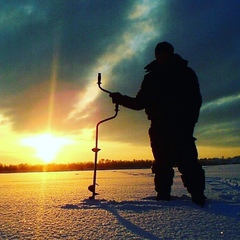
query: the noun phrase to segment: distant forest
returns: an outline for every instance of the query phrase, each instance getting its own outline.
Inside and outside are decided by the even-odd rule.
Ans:
[[[33,172],[43,172],[66,171],[74,171],[93,170],[94,164],[93,162],[80,162],[76,163],[58,164],[55,163],[32,165],[27,164],[11,165],[0,164],[0,173],[10,173]],[[118,160],[100,159],[97,165],[98,170],[122,169],[138,169],[151,168],[152,160]],[[200,163],[203,165],[210,165],[233,164],[240,164],[240,155],[232,158],[208,158],[200,159]]]

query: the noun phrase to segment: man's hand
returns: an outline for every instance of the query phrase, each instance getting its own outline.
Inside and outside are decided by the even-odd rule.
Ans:
[[[112,98],[112,102],[115,104],[119,104],[120,106],[122,101],[123,95],[121,93],[117,92],[113,93],[111,93],[108,95]]]

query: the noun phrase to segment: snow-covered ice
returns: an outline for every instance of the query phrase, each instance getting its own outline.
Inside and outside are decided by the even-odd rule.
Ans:
[[[240,239],[240,165],[226,165],[222,166],[212,166],[204,167],[206,172],[206,194],[208,198],[206,206],[202,208],[194,204],[182,184],[179,172],[175,168],[175,176],[172,190],[173,200],[168,202],[152,200],[155,195],[153,183],[153,176],[149,169],[133,170],[116,170],[98,171],[97,176],[98,185],[97,190],[100,194],[94,201],[88,199],[91,194],[86,188],[92,184],[92,171],[68,172],[36,173],[0,174],[0,239],[103,239],[229,239]]]

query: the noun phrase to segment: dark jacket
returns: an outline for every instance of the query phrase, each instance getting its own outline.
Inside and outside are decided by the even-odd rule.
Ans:
[[[188,62],[175,53],[171,59],[167,64],[159,65],[156,60],[147,65],[145,68],[147,72],[142,83],[140,91],[137,94],[135,99],[127,96],[124,96],[121,103],[125,107],[137,110],[145,109],[148,119],[153,122],[165,125],[185,126],[189,125],[194,126],[198,119],[200,108],[202,103],[202,99],[199,87],[198,79],[194,71],[187,66]]]

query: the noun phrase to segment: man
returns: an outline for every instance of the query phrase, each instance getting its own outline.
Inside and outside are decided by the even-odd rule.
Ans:
[[[155,56],[156,60],[153,61],[145,67],[147,73],[145,76],[140,89],[135,98],[124,96],[119,93],[115,93],[109,94],[113,102],[134,110],[140,110],[144,109],[151,123],[149,133],[152,151],[155,159],[152,168],[153,173],[155,173],[154,182],[157,195],[157,200],[170,200],[171,187],[173,183],[174,172],[173,166],[177,166],[180,172],[183,183],[192,197],[192,201],[201,206],[205,204],[204,188],[205,190],[205,174],[198,160],[198,155],[193,135],[195,124],[197,123],[202,100],[197,76],[193,70],[187,66],[188,62],[175,53],[172,45],[167,42],[160,42],[155,49]]]

